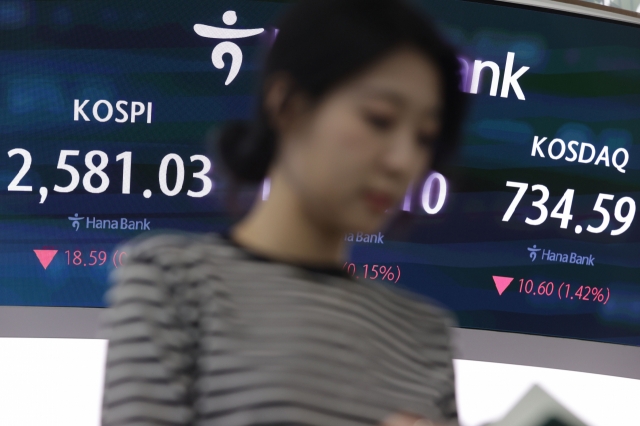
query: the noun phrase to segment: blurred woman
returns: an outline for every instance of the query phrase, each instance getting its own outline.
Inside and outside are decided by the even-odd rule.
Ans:
[[[381,282],[351,280],[341,269],[346,258],[345,233],[376,233],[394,216],[411,182],[442,163],[456,146],[464,102],[459,87],[458,62],[454,53],[420,12],[401,0],[308,0],[293,5],[278,24],[279,34],[266,59],[258,112],[251,122],[230,124],[220,136],[220,152],[231,177],[240,182],[257,183],[270,178],[269,200],[259,201],[226,235],[166,234],[135,241],[129,249],[128,265],[116,271],[105,323],[109,341],[103,417],[104,425],[341,425],[417,425],[457,423],[448,315],[422,298]]]

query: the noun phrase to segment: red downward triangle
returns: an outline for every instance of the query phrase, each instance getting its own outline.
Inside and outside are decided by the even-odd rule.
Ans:
[[[514,278],[510,277],[492,276],[493,279],[499,294],[500,295],[504,294],[503,293],[514,279]]]
[[[49,265],[57,253],[58,250],[34,250],[35,253],[44,269],[46,270]]]

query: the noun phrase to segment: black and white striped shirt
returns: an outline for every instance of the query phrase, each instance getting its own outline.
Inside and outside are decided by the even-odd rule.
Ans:
[[[356,426],[379,424],[389,414],[403,410],[448,424],[457,424],[452,359],[446,313],[414,295],[375,281],[363,282],[288,264],[261,260],[217,235],[167,234],[144,238],[128,247],[129,260],[111,276],[115,284],[109,293],[110,308],[104,313],[104,329],[109,345],[104,394],[103,425],[187,425],[210,426],[291,425]]]

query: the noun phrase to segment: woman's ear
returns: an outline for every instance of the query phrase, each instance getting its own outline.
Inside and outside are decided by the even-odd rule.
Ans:
[[[270,126],[280,135],[285,134],[295,127],[296,123],[308,109],[309,105],[308,99],[299,91],[295,89],[295,85],[293,80],[288,74],[280,73],[268,79],[265,86],[263,107],[267,117]]]

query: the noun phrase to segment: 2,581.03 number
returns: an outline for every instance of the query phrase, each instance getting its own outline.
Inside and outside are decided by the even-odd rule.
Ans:
[[[104,172],[110,160],[104,151],[94,150],[87,153],[84,161],[88,171],[82,178],[82,185],[88,193],[96,194],[105,193],[110,183],[109,176]],[[168,196],[175,196],[182,190],[184,182],[185,172],[184,162],[179,155],[172,153],[166,155],[161,161],[159,169],[159,184],[161,192]],[[80,150],[61,150],[56,168],[70,173],[71,181],[67,186],[54,185],[53,191],[60,193],[69,193],[75,190],[80,184],[80,172],[72,165],[67,163],[69,157],[80,156]],[[202,181],[203,188],[199,191],[188,190],[187,195],[191,197],[200,198],[210,193],[213,187],[213,182],[207,175],[212,167],[211,161],[205,155],[194,155],[190,157],[191,162],[197,161],[202,163],[202,170],[193,174],[194,178]],[[20,185],[20,181],[27,175],[32,163],[32,157],[30,152],[21,148],[16,148],[7,152],[9,157],[16,155],[23,156],[23,165],[8,186],[8,191],[23,191],[28,192],[32,191],[32,187],[28,185]],[[132,167],[132,152],[128,151],[116,155],[116,161],[122,161],[123,167],[122,194],[130,194]],[[176,179],[172,189],[170,188],[167,179],[168,168],[172,162],[176,165]],[[92,182],[93,175],[98,178],[99,186],[94,186]],[[94,163],[96,156],[99,164]]]

